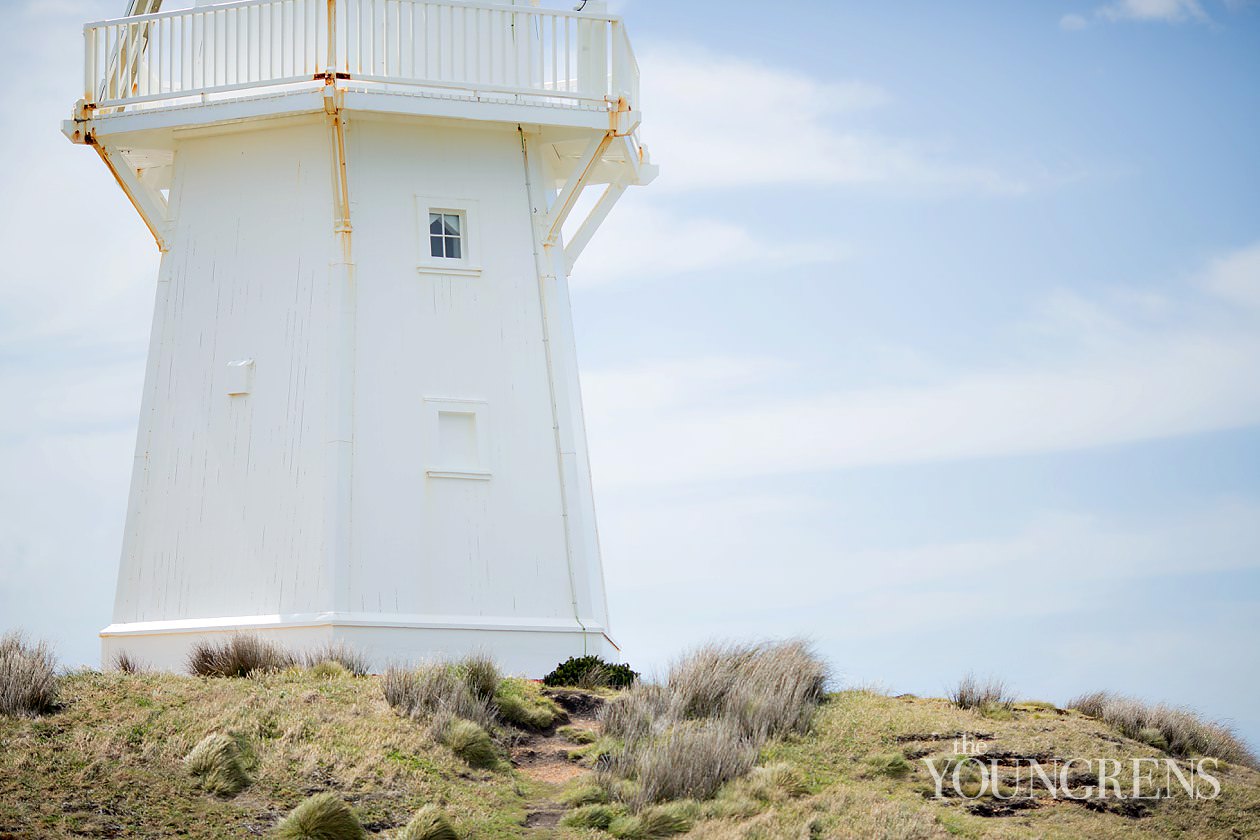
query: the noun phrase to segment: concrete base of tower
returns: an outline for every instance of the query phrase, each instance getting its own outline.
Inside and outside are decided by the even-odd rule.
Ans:
[[[163,671],[184,672],[191,647],[202,641],[222,641],[235,632],[245,632],[272,641],[297,654],[332,643],[343,643],[367,656],[375,673],[393,665],[410,665],[457,658],[473,653],[489,653],[506,674],[539,679],[570,656],[597,655],[615,663],[623,660],[621,651],[602,628],[573,620],[466,617],[386,616],[359,617],[352,614],[321,614],[305,616],[241,616],[227,618],[159,621],[113,624],[100,632],[102,667],[109,668],[117,655],[124,652],[144,666]]]

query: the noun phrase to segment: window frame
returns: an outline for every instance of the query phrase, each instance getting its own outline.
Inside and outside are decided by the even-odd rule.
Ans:
[[[444,275],[479,276],[482,271],[480,253],[479,203],[475,200],[423,195],[417,194],[415,198],[417,230],[417,272]],[[431,251],[432,244],[431,223],[430,218],[432,214],[454,215],[460,219],[460,257],[433,257]]]

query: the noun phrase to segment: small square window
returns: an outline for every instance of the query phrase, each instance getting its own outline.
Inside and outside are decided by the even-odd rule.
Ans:
[[[434,211],[429,212],[430,254],[433,258],[456,259],[463,259],[464,250],[463,243],[463,221],[462,214]]]
[[[420,273],[447,276],[480,276],[482,271],[480,234],[482,226],[478,222],[479,201],[471,199],[446,196],[417,194],[415,198],[417,242],[417,269]]]

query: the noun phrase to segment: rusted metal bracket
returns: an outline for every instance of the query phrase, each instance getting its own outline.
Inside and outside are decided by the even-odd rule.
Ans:
[[[336,85],[336,74],[328,73],[323,93],[324,112],[329,116],[333,154],[336,227],[336,232],[347,234],[352,231],[348,179],[347,152],[345,133],[344,104],[344,91]]]
[[[631,109],[625,96],[621,96],[614,100],[610,97],[606,98],[609,114],[609,131],[616,136],[623,136],[632,135],[637,129],[641,122],[641,113]]]
[[[131,202],[152,234],[160,252],[165,253],[168,249],[169,205],[165,196],[144,180],[143,175],[130,164],[121,150],[109,147],[97,141],[94,132],[89,129],[85,131],[84,142],[95,149]]]

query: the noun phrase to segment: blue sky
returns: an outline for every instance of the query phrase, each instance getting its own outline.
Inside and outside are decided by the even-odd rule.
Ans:
[[[572,286],[614,631],[637,667],[658,668],[684,646],[714,637],[812,636],[846,679],[934,695],[967,670],[1003,676],[1024,696],[1058,701],[1100,687],[1193,707],[1233,722],[1260,745],[1260,67],[1260,5],[1183,0],[1010,3],[674,3],[622,2],[644,69],[645,137],[663,173],[653,186],[629,192],[577,267]],[[53,638],[67,662],[91,662],[112,601],[157,260],[147,233],[95,157],[57,135],[78,86],[81,22],[120,14],[124,2],[7,3],[0,41],[24,75],[0,117],[6,201],[0,204],[0,388],[0,622]]]

